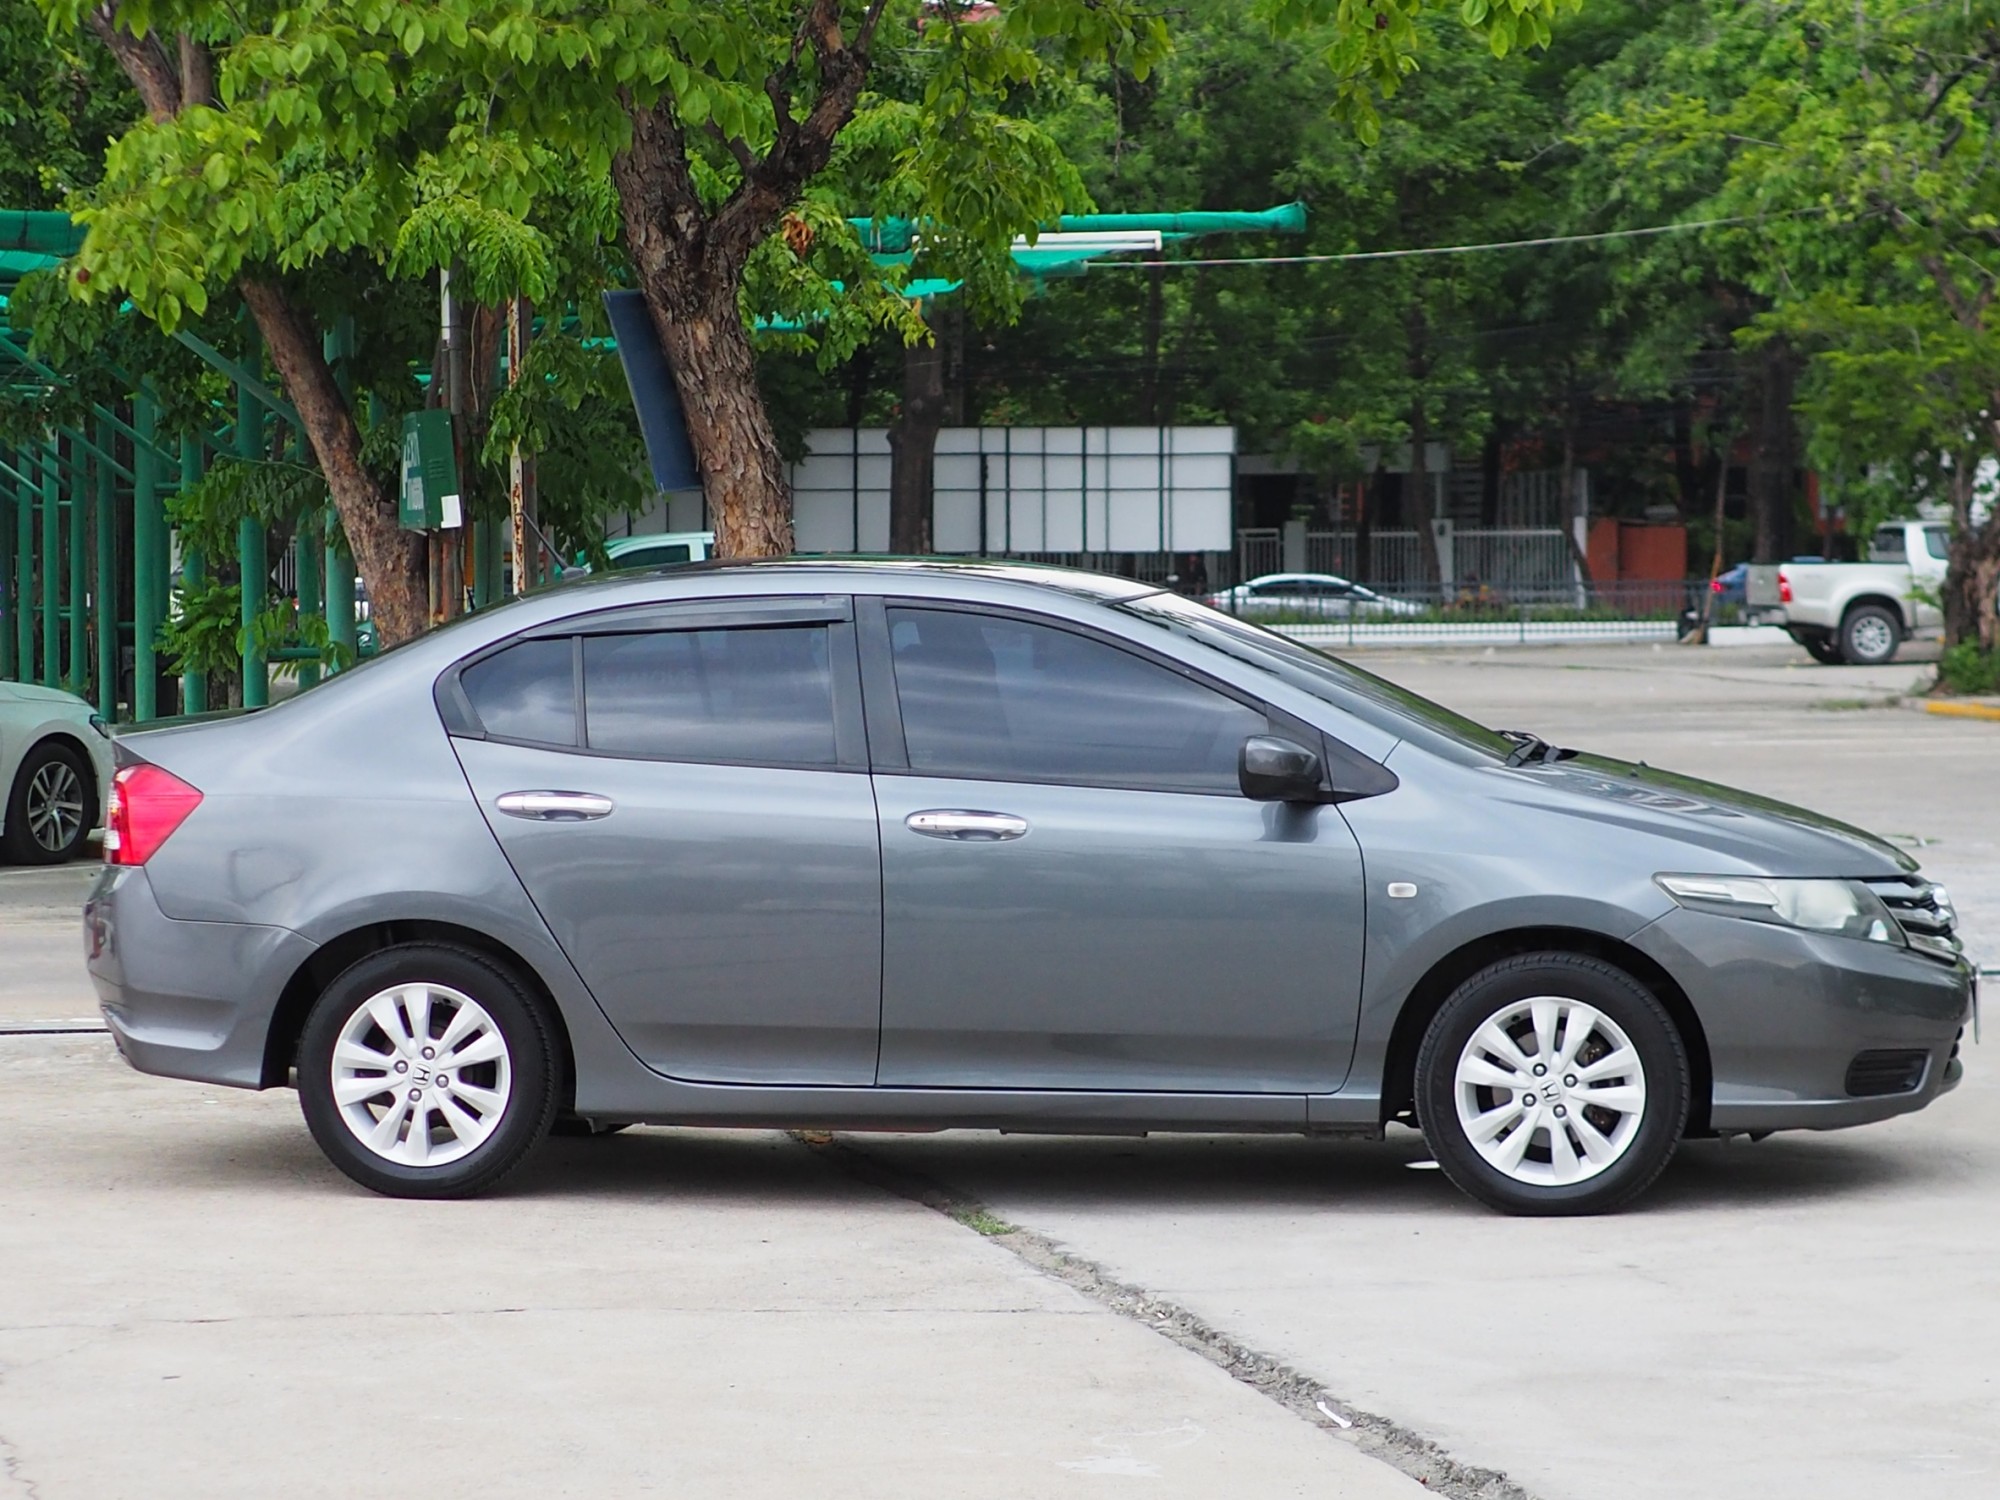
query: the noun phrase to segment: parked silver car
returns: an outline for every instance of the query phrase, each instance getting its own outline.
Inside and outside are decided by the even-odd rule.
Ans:
[[[49,864],[84,855],[88,836],[98,824],[103,795],[113,772],[110,738],[90,703],[69,692],[29,683],[0,682],[0,859],[23,864]]]
[[[1415,1122],[1456,1184],[1505,1211],[1572,1214],[1620,1205],[1656,1179],[1682,1136],[1854,1125],[1919,1109],[1960,1080],[1957,1040],[1973,998],[1947,898],[1899,851],[1857,830],[1760,798],[1490,730],[1371,676],[1184,598],[1127,581],[1022,565],[797,561],[601,577],[472,616],[254,716],[123,737],[104,869],[84,913],[89,961],[116,1042],[140,1070],[255,1089],[294,1083],[319,1144],[350,1177],[389,1195],[462,1196],[493,1185],[549,1131],[627,1124],[1363,1133]]]
[[[1410,600],[1389,597],[1335,574],[1265,574],[1208,598],[1207,603],[1237,617],[1257,619],[1389,619],[1423,615],[1427,606]]]

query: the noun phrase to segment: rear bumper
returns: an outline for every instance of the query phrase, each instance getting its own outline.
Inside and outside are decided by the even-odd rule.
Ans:
[[[1714,1072],[1710,1126],[1723,1132],[1842,1128],[1917,1111],[1957,1085],[1963,1069],[1956,1051],[1971,1011],[1974,977],[1969,964],[1948,965],[1904,949],[1678,909],[1647,927],[1632,940],[1683,985],[1703,1027]],[[1858,1054],[1869,1051],[1921,1051],[1928,1058],[1914,1087],[1891,1094],[1854,1096],[1847,1089],[1848,1069]]]
[[[284,986],[316,946],[290,929],[257,925],[173,920],[162,914],[143,868],[105,867],[93,887],[83,911],[86,960],[107,1024],[122,1055],[140,1072],[252,1089],[266,1086],[264,1059],[271,1019]]]

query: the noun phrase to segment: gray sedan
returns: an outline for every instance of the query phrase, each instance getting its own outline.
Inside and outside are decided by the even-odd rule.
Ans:
[[[1944,893],[1881,840],[1791,806],[1487,729],[1362,672],[1183,598],[1127,581],[1022,565],[794,561],[597,578],[467,618],[257,715],[123,737],[103,871],[84,914],[90,968],[119,1048],[142,1071],[248,1088],[294,1085],[318,1144],[352,1178],[384,1194],[445,1198],[490,1188],[553,1129],[595,1134],[626,1124],[1380,1133],[1392,1120],[1418,1125],[1454,1183],[1503,1211],[1576,1214],[1622,1205],[1658,1177],[1682,1137],[1857,1125],[1919,1109],[1956,1084],[1973,983]]]

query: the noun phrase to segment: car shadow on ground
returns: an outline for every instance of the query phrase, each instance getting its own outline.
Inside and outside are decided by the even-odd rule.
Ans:
[[[1142,1139],[1009,1136],[970,1131],[918,1136],[839,1133],[833,1150],[817,1151],[791,1136],[772,1132],[638,1127],[604,1138],[550,1140],[494,1191],[495,1196],[592,1199],[668,1204],[851,1205],[859,1195],[940,1187],[953,1196],[990,1203],[1131,1211],[1338,1210],[1349,1213],[1484,1213],[1432,1168],[1421,1137],[1398,1129],[1384,1142],[1259,1137],[1157,1136]],[[1814,1201],[1921,1187],[1945,1171],[1933,1154],[1889,1145],[1801,1136],[1748,1144],[1685,1142],[1662,1179],[1632,1207],[1637,1211],[1668,1212]],[[302,1127],[155,1139],[149,1143],[149,1172],[158,1182],[366,1192],[337,1173]]]

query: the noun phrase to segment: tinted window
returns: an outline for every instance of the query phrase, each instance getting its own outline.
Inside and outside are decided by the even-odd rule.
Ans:
[[[1932,558],[1939,560],[1949,560],[1949,540],[1947,532],[1940,528],[1926,528],[1924,534],[1927,550]]]
[[[497,737],[565,745],[576,744],[572,643],[568,639],[524,640],[463,670],[459,683],[486,733]]]
[[[1875,555],[1880,559],[1900,559],[1906,555],[1905,540],[1902,528],[1892,526],[1878,529],[1874,536],[1872,545]]]
[[[983,615],[893,608],[889,615],[897,684],[911,768],[919,773],[996,779],[1069,782],[1211,791],[1237,791],[1237,758],[1243,738],[1267,729],[1264,715],[1161,666],[1093,639],[1049,626]]]
[[[694,761],[832,765],[837,761],[827,629],[814,626],[683,631],[585,637],[583,651],[587,744],[596,751]]]
[[[651,548],[637,549],[623,554],[613,559],[614,566],[623,569],[687,563],[691,558],[691,550],[687,543]]]

